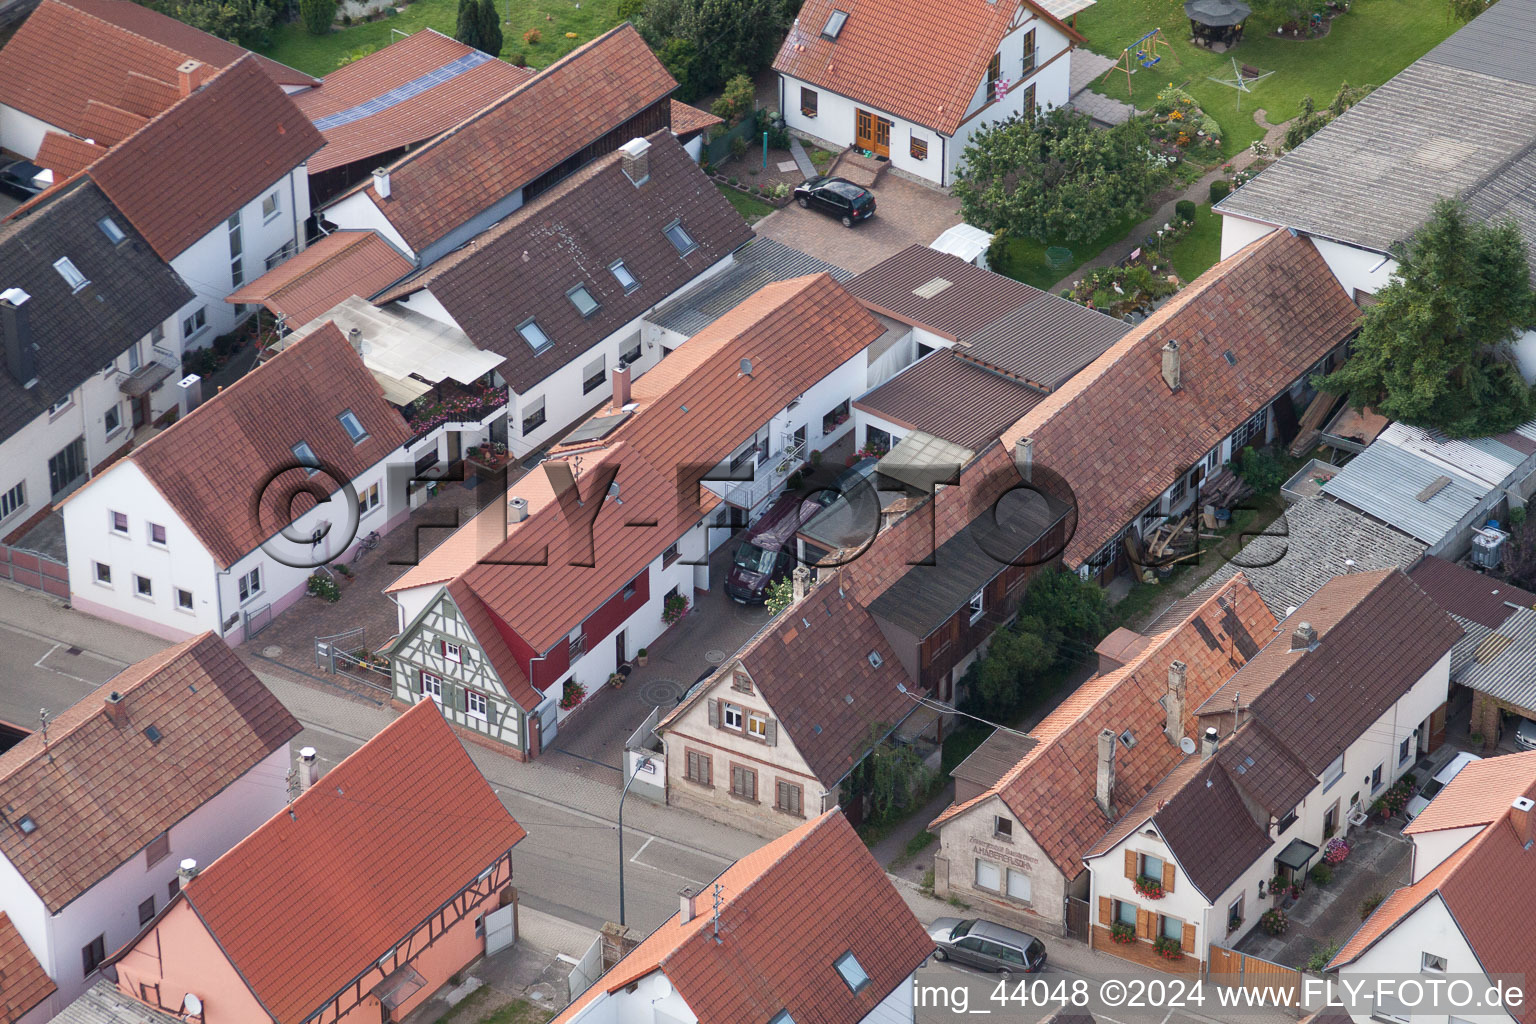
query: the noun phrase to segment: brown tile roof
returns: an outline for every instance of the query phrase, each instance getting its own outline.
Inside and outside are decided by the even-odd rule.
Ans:
[[[130,0],[43,0],[4,48],[0,64],[0,101],[68,132],[109,142],[86,128],[84,116],[88,102],[95,101],[151,118],[171,105],[178,96],[178,67],[190,58],[216,69],[228,68],[249,51]],[[259,55],[256,63],[270,80],[280,85],[312,86],[316,80]],[[61,40],[68,40],[68,53],[60,51]]]
[[[207,632],[131,666],[53,718],[48,727],[46,750],[41,733],[34,733],[0,757],[0,800],[10,824],[0,829],[0,851],[54,914],[139,852],[155,838],[234,783],[299,732],[302,727],[220,638]],[[103,703],[113,691],[123,695],[126,724],[117,726],[108,716]],[[27,835],[17,823],[28,817],[37,827]],[[153,725],[157,741],[145,733]]]
[[[1075,493],[1080,523],[1063,556],[1070,567],[1081,565],[1147,506],[1148,501],[1353,333],[1361,315],[1310,241],[1278,230],[1255,242],[1202,275],[1011,427],[992,462],[1011,461],[1014,442],[1027,436],[1034,440],[1034,464],[1059,473]],[[1171,393],[1161,374],[1162,348],[1173,339],[1181,344],[1181,388]]]
[[[1081,858],[1091,850],[1113,823],[1095,802],[1099,734],[1107,728],[1118,735],[1130,730],[1136,743],[1129,749],[1117,743],[1113,802],[1122,814],[1166,778],[1182,758],[1179,747],[1162,735],[1167,715],[1159,701],[1167,692],[1169,667],[1175,659],[1187,665],[1184,735],[1193,736],[1196,723],[1192,710],[1253,653],[1275,622],[1259,596],[1240,574],[1176,628],[1155,639],[1122,668],[1087,681],[1030,732],[1040,742],[996,786],[972,800],[951,806],[929,826],[934,828],[992,796],[1000,797],[1055,865],[1069,878],[1081,871]]]
[[[321,129],[326,145],[307,165],[311,175],[427,140],[457,125],[533,76],[534,72],[486,55],[430,28],[419,31],[326,75],[318,88],[294,95],[295,104]],[[355,108],[458,61],[472,66],[379,111],[363,116],[345,116]]]
[[[0,911],[0,981],[4,981],[0,993],[0,1023],[14,1024],[22,1019],[27,1013],[56,991],[57,987],[33,954],[7,914]]]
[[[618,152],[602,157],[566,179],[460,249],[378,297],[382,303],[427,287],[478,347],[507,357],[497,370],[517,393],[525,393],[752,239],[752,230],[672,135],[664,129],[649,136],[649,179],[637,189],[622,169]],[[517,333],[516,327],[533,317],[553,344],[537,354]],[[662,230],[677,220],[698,246],[682,256]],[[580,283],[601,306],[585,318],[566,295]],[[640,286],[628,292],[608,268],[621,258]]]
[[[416,704],[321,778],[319,782],[191,880],[181,892],[260,1002],[282,1024],[299,1024],[438,911],[526,835],[486,781],[432,701]]]
[[[1488,824],[1502,817],[1516,797],[1523,795],[1536,780],[1536,750],[1485,758],[1465,765],[1446,788],[1456,785],[1454,798],[1446,800],[1434,799],[1403,831],[1407,835]],[[1458,782],[1464,773],[1466,780]]]
[[[259,303],[275,314],[285,316],[288,328],[296,328],[312,321],[352,295],[369,296],[408,273],[414,264],[374,230],[337,230],[226,297],[229,303]]]
[[[680,139],[724,122],[723,118],[701,109],[674,99],[670,101],[671,117],[671,129]]]
[[[897,685],[916,689],[874,621],[845,587],[842,592],[834,582],[823,581],[802,601],[783,611],[735,656],[769,706],[781,729],[818,779],[829,788],[837,784],[879,739],[879,733],[896,726],[920,706],[914,697],[901,693]],[[728,668],[720,669],[709,686],[698,687],[692,699],[680,704],[657,725],[660,735],[688,709],[706,698]],[[882,663],[877,667],[869,659],[875,653]]]
[[[696,899],[697,913],[687,924],[672,916],[556,1018],[552,1024],[568,1024],[599,998],[659,970],[701,1022],[765,1022],[783,1010],[794,1020],[847,1024],[862,1020],[924,961],[934,948],[931,940],[841,812],[834,808],[737,861],[715,880],[723,889],[717,943],[707,887]],[[871,981],[853,994],[835,970],[835,960],[851,951]]]
[[[1462,636],[1463,629],[1411,580],[1397,569],[1335,577],[1289,617],[1264,650],[1197,709],[1200,715],[1224,713],[1231,708],[1235,694],[1259,721],[1316,777],[1442,658]],[[1291,650],[1292,632],[1302,622],[1311,623],[1320,635],[1314,648]]]
[[[130,454],[130,458],[195,533],[222,569],[228,567],[275,535],[295,518],[286,499],[313,486],[331,494],[408,441],[410,430],[396,409],[385,401],[378,383],[334,324],[328,324],[254,369]],[[341,480],[333,480],[329,468],[307,477],[299,468],[293,445],[306,442],[324,467],[332,467]],[[356,445],[337,417],[350,408],[369,435]]]
[[[557,165],[674,91],[676,83],[627,21],[559,59],[476,115],[391,164],[390,199],[381,199],[369,181],[361,186],[412,248],[418,251]]]
[[[1083,37],[1030,0],[972,0],[940,5],[913,4],[899,0],[808,0],[795,20],[774,63],[775,70],[952,137],[956,133],[1016,10],[1023,6],[1026,17],[1034,14],[1077,44]],[[849,15],[835,42],[821,34],[834,9]],[[921,41],[921,45],[892,45],[893,40]]]
[[[908,324],[920,326],[957,343],[956,351],[984,367],[1050,391],[1101,355],[1132,328],[1126,323],[1016,280],[982,269],[953,255],[915,243],[847,282],[847,290],[870,309]],[[927,286],[942,288],[928,298],[916,293]]]
[[[1536,607],[1536,595],[1506,581],[1480,573],[1454,562],[1435,556],[1427,556],[1408,570],[1409,577],[1443,608],[1452,614],[1493,629],[1500,628],[1515,609]]]
[[[920,430],[973,451],[981,450],[1045,397],[1045,393],[971,362],[951,350],[934,352],[853,403],[855,407],[910,430]]]
[[[61,181],[85,169],[107,152],[104,147],[54,131],[49,131],[45,135],[34,159],[36,164],[54,171],[56,180]]]
[[[281,89],[268,78],[255,56],[246,56],[220,72],[98,160],[88,174],[167,262],[174,258],[315,153],[323,144],[322,138]],[[292,198],[284,195],[284,216],[292,216]]]

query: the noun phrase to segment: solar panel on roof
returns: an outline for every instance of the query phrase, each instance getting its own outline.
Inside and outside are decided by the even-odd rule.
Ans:
[[[396,87],[380,95],[348,108],[314,120],[313,124],[318,131],[325,132],[377,114],[446,82],[493,59],[491,55],[476,50]]]
[[[572,443],[598,439],[604,437],[630,416],[627,411],[616,415],[592,418],[566,436],[563,443]]]

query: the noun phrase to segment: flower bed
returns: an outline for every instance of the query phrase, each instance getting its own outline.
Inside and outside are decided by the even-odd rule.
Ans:
[[[1153,303],[1179,290],[1176,281],[1170,281],[1166,262],[1160,255],[1148,254],[1146,264],[1104,267],[1093,270],[1080,279],[1065,293],[1067,297],[1080,304],[1118,318],[1129,312],[1149,310]]]
[[[1137,894],[1149,900],[1161,900],[1166,894],[1160,880],[1156,880],[1145,876],[1138,876],[1133,883],[1133,887]]]
[[[1350,847],[1342,838],[1335,837],[1328,840],[1323,851],[1323,858],[1328,865],[1338,865],[1348,858]]]
[[[506,444],[493,441],[487,441],[480,445],[467,448],[464,453],[465,458],[479,465],[491,470],[497,469],[509,462],[510,458]]]
[[[1191,156],[1199,160],[1217,156],[1221,152],[1220,125],[1202,110],[1190,94],[1170,84],[1159,93],[1151,111],[1152,121],[1148,129],[1150,138],[1157,143],[1164,154],[1182,157]]]
[[[1183,958],[1183,952],[1180,940],[1161,936],[1154,940],[1153,945],[1155,950],[1159,956],[1166,960],[1175,961]]]

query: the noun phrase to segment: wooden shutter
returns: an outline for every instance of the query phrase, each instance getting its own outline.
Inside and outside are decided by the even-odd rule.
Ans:
[[[1112,923],[1113,907],[1113,902],[1111,898],[1102,896],[1098,898],[1098,920],[1101,925],[1108,926]]]
[[[1166,860],[1163,865],[1162,874],[1162,885],[1165,892],[1170,893],[1174,892],[1175,872],[1173,864]]]
[[[777,721],[771,717],[766,720],[764,739],[765,743],[770,746],[776,746],[777,742]]]
[[[1124,869],[1126,878],[1133,881],[1136,879],[1138,872],[1138,856],[1135,851],[1128,849],[1124,851]]]
[[[707,701],[708,709],[708,725],[715,728],[720,728],[720,707],[718,699],[711,699]]]
[[[1137,909],[1137,934],[1139,938],[1150,941],[1156,936],[1156,915],[1149,911]]]
[[[1186,953],[1193,953],[1195,948],[1196,932],[1195,925],[1186,922],[1183,926],[1181,941],[1181,949]]]

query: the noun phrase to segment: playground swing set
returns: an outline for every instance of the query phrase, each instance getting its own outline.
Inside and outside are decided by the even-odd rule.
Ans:
[[[1155,67],[1162,61],[1164,54],[1159,49],[1164,49],[1182,66],[1182,61],[1171,42],[1164,38],[1160,28],[1155,28],[1124,49],[1115,64],[1104,72],[1104,79],[1117,72],[1123,73],[1127,79],[1128,94],[1133,92],[1131,77],[1138,70]]]

